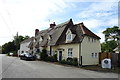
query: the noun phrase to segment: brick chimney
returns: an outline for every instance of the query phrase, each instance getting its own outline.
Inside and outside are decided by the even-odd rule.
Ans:
[[[54,28],[56,25],[54,21],[53,24],[50,24],[50,28]]]
[[[35,29],[35,35],[36,37],[39,33],[39,29]]]

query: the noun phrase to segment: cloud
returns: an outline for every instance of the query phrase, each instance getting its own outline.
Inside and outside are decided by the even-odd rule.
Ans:
[[[0,24],[0,26],[4,27],[0,32],[1,32],[0,36],[3,40],[1,43],[0,41],[0,45],[2,45],[4,41],[4,39],[3,37],[8,37],[8,41],[9,41],[11,37],[12,40],[12,38],[18,31],[19,35],[23,35],[23,36],[25,35],[34,36],[34,30],[37,28],[41,30],[48,28],[50,23],[49,20],[50,18],[48,17],[53,16],[56,14],[61,14],[65,12],[67,7],[68,8],[69,8],[73,6],[74,8],[74,5],[72,3],[70,4],[65,3],[64,0],[41,0],[43,1],[39,0],[0,0],[0,22],[1,20],[2,24]],[[59,20],[60,19],[56,18],[56,22],[59,22]]]

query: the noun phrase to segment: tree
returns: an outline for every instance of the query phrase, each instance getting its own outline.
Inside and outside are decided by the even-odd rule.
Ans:
[[[113,48],[114,50],[117,46],[117,44],[120,39],[120,30],[118,26],[114,26],[111,28],[107,28],[107,29],[103,31],[103,33],[105,36],[105,42],[101,44],[102,52],[113,52]]]
[[[101,48],[102,52],[113,52],[113,49],[115,49],[117,45],[117,42],[113,40],[112,41],[108,41],[104,42],[101,44]]]
[[[2,53],[5,54],[10,52],[14,52],[16,48],[14,44],[14,41],[6,43],[2,46]]]
[[[20,43],[26,39],[31,38],[29,36],[25,36],[25,37],[20,35],[19,37],[18,33],[18,31],[15,37],[14,35],[14,43],[16,47],[16,51],[15,49],[16,53],[20,48]]]
[[[111,28],[107,28],[104,32],[103,30],[103,34],[105,35],[105,41],[108,41],[108,39],[113,40],[118,40],[116,41],[120,40],[120,30],[118,26],[115,26]]]
[[[17,53],[17,52],[20,48],[20,43],[26,39],[30,38],[28,37],[30,36],[24,36],[26,37],[19,35],[18,36],[18,32],[15,37],[14,35],[14,40],[10,42],[6,43],[3,45],[2,46],[2,53],[4,54],[12,52]]]

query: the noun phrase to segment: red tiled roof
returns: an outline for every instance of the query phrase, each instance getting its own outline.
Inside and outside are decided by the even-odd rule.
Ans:
[[[87,35],[98,39],[102,39],[101,38],[92,32],[86,27],[85,27],[83,23],[79,23],[81,29],[84,35]]]

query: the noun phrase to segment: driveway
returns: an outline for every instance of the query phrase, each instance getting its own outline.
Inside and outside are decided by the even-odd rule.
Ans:
[[[14,57],[10,57],[3,55],[2,56],[2,78],[118,78],[118,74],[112,73],[97,72],[93,71],[86,70],[79,68],[72,67],[68,67],[60,65],[53,64],[45,62],[39,61],[27,61],[21,60],[18,58]]]

